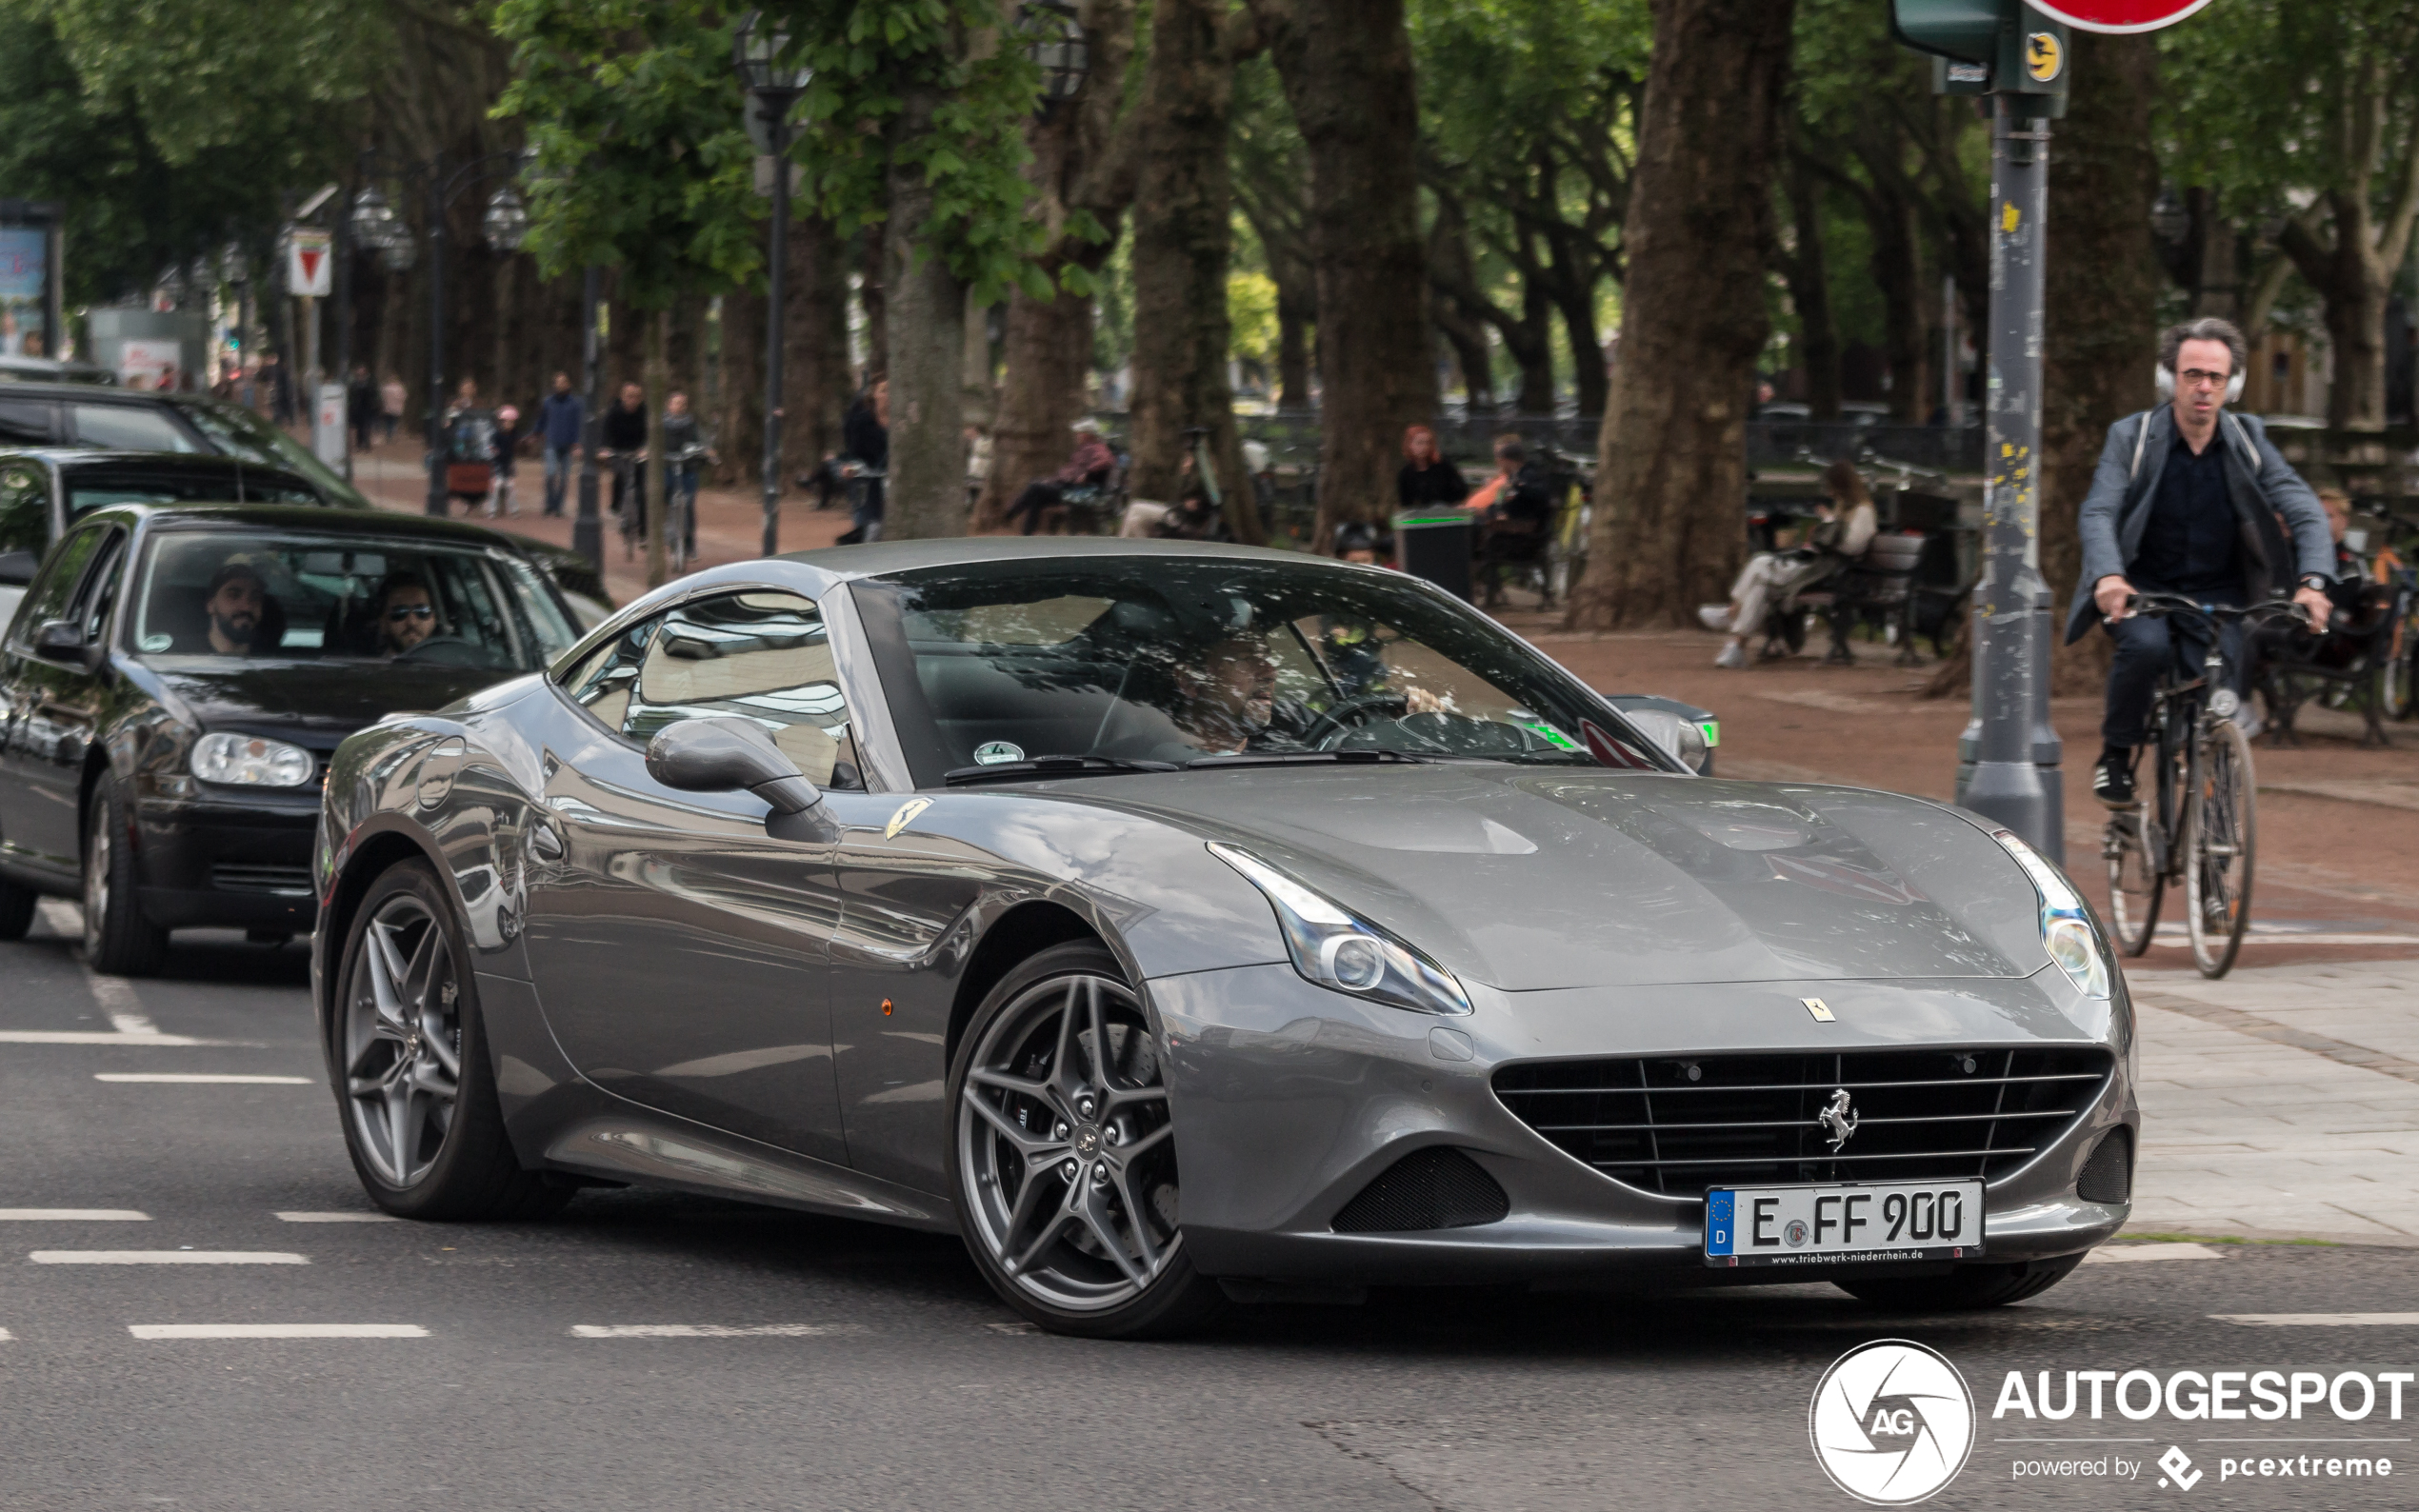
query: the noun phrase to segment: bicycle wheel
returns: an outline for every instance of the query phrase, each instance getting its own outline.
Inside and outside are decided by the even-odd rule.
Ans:
[[[2129,958],[2143,955],[2152,941],[2166,882],[2145,841],[2140,813],[2113,815],[2104,833],[2104,856],[2108,862],[2110,932],[2119,949]]]
[[[2218,979],[2230,969],[2249,924],[2255,849],[2254,778],[2249,743],[2231,720],[2215,720],[2203,730],[2191,766],[2184,820],[2184,855],[2188,928],[2196,964],[2205,976]]]
[[[2380,669],[2378,694],[2383,717],[2396,721],[2405,721],[2411,717],[2414,707],[2414,684],[2419,682],[2419,677],[2414,677],[2414,661],[2419,661],[2419,635],[2413,635],[2407,624],[2397,629],[2393,651]]]

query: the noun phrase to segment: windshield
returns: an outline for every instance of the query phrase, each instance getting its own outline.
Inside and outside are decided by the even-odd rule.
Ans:
[[[315,494],[289,475],[250,473],[239,480],[232,468],[148,468],[138,465],[102,468],[79,467],[66,470],[65,485],[70,524],[91,510],[123,504],[165,504],[198,502],[313,505],[319,502]]]
[[[1138,557],[986,564],[903,572],[851,586],[918,785],[937,786],[949,771],[1061,755],[1180,764],[1212,758],[1390,751],[1409,756],[1663,769],[1667,766],[1598,699],[1519,640],[1397,574],[1321,563]]]
[[[528,564],[511,555],[472,545],[365,535],[324,535],[257,529],[157,530],[149,541],[130,646],[148,663],[206,659],[395,661],[518,672],[537,669],[572,644],[576,635],[550,593]]]
[[[242,408],[214,401],[196,399],[178,406],[182,412],[220,451],[301,473],[332,497],[341,499],[350,492],[350,487],[311,450],[270,423]]]

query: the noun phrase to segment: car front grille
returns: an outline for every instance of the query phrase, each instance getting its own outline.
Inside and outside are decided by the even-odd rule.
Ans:
[[[210,868],[212,888],[223,891],[299,897],[312,896],[312,882],[309,866],[220,863]]]
[[[2099,1048],[2035,1048],[1654,1057],[1517,1064],[1498,1069],[1492,1081],[1497,1096],[1513,1114],[1559,1147],[1613,1179],[1661,1196],[1700,1199],[1709,1186],[1785,1183],[2004,1177],[2055,1141],[2095,1101],[2113,1069],[2110,1054]],[[1846,1091],[1855,1131],[1836,1148],[1821,1115]]]

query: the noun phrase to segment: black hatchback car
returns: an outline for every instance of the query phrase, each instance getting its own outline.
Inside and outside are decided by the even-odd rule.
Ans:
[[[483,686],[543,666],[577,637],[569,605],[526,552],[503,535],[462,523],[304,507],[131,505],[103,507],[81,517],[48,553],[0,643],[0,940],[23,935],[41,893],[82,896],[88,958],[100,971],[141,975],[157,967],[170,930],[189,926],[238,927],[270,939],[310,931],[315,920],[310,852],[328,757],[346,736],[394,710],[435,710]]]

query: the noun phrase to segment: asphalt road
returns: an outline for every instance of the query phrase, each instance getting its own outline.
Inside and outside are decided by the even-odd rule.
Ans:
[[[1201,1340],[1138,1346],[1041,1337],[992,1298],[952,1240],[682,1197],[590,1191],[549,1223],[488,1227],[290,1219],[293,1213],[368,1218],[310,1042],[302,948],[269,951],[229,937],[183,936],[165,980],[96,982],[48,925],[0,954],[0,1505],[11,1508],[1056,1508],[1530,1509],[1856,1505],[1825,1479],[1809,1445],[1808,1403],[1828,1363],[1869,1339],[1912,1337],[1945,1352],[1981,1399],[1972,1460],[1930,1506],[2419,1505],[2419,1385],[2408,1391],[2404,1420],[2338,1421],[2316,1406],[2300,1422],[1993,1419],[2006,1372],[2233,1370],[2419,1370],[2410,1251],[2221,1245],[2214,1258],[2092,1264],[2034,1303],[1978,1317],[1890,1319],[1821,1285],[1673,1295],[1383,1292],[1360,1308],[1253,1308]],[[2365,1454],[2396,1461],[2387,1480],[2220,1480],[2218,1461],[2251,1454]],[[407,1337],[144,1338],[165,1325],[374,1325]],[[2139,1479],[2015,1480],[2014,1462],[2052,1456],[2135,1463]],[[2213,1314],[2400,1313],[2404,1323],[2250,1327]],[[297,1084],[98,1080],[159,1074],[305,1078]],[[2191,1457],[2194,1487],[2155,1484],[2170,1444]],[[92,1251],[222,1257],[187,1263],[94,1263]],[[39,1217],[25,1209],[116,1210],[144,1218]],[[28,1043],[54,1034],[114,1035],[108,1043]],[[144,1044],[141,1029],[203,1044]]]

